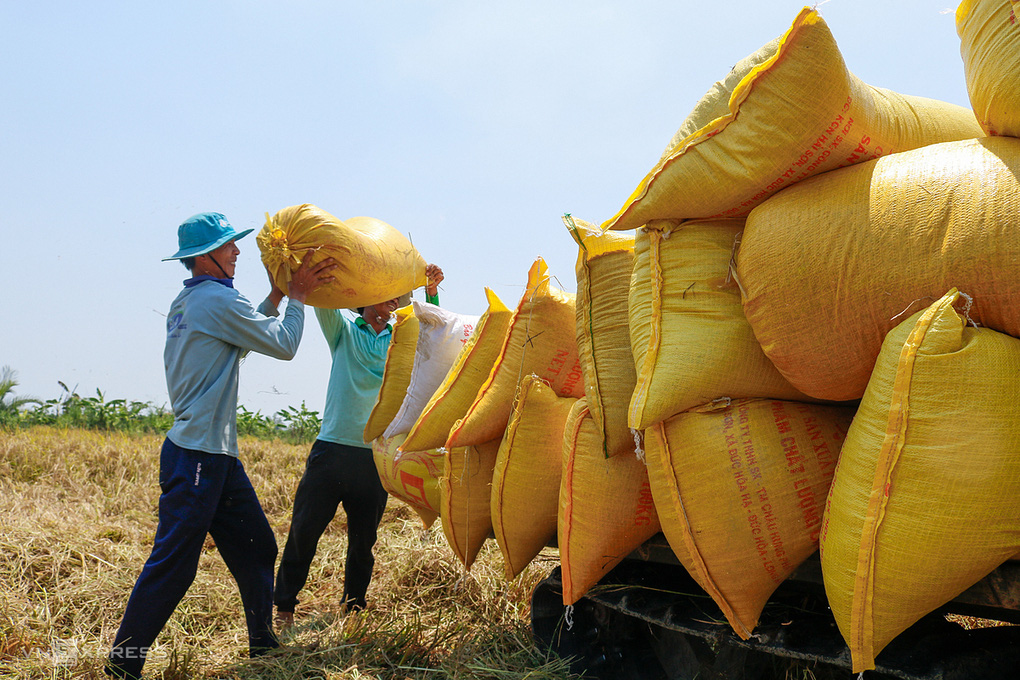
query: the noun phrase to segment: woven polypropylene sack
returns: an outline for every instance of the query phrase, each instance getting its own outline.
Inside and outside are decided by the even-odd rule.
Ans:
[[[663,532],[681,563],[719,606],[737,635],[748,640],[771,593],[817,548],[825,501],[843,441],[854,413],[854,408],[775,400],[747,399],[707,406],[673,416],[646,431],[646,447],[651,488]]]
[[[1017,14],[1020,3],[1009,0],[965,0],[958,5],[956,13],[957,32],[961,40],[961,50],[967,89],[972,107],[981,126],[987,134],[1020,137],[1020,83],[1016,76],[1020,69],[1020,27]]]
[[[425,260],[403,234],[387,223],[372,217],[354,217],[342,221],[314,205],[304,204],[284,208],[271,217],[267,214],[266,223],[256,237],[263,261],[276,285],[287,293],[292,275],[309,249],[315,250],[310,260],[313,265],[332,256],[338,265],[328,273],[334,279],[307,295],[306,304],[316,307],[335,309],[350,309],[372,305],[399,297],[427,283]]]
[[[479,316],[458,314],[429,303],[412,300],[412,306],[419,323],[418,339],[415,348],[413,365],[403,400],[383,434],[387,438],[395,435],[408,433],[440,386],[479,322]]]
[[[687,221],[655,221],[638,231],[629,301],[629,325],[637,376],[628,409],[628,425],[640,431],[676,414],[721,397],[736,398],[763,397],[787,400],[807,400],[806,396],[791,386],[765,355],[745,317],[737,284],[730,274],[731,259],[744,222],[743,218]]]
[[[1015,336],[1020,335],[1020,277],[1016,276],[1020,253],[1020,140],[1002,137],[987,138],[934,145],[821,175],[784,191],[755,209],[747,219],[736,263],[745,314],[767,356],[792,385],[814,398],[838,401],[857,399],[863,394],[885,335],[909,314],[933,302],[954,286],[971,294],[975,301],[971,314],[979,324]]]
[[[410,450],[425,450],[444,446],[453,425],[467,412],[490,373],[503,345],[513,314],[492,290],[485,288],[488,306],[449,370],[441,385],[436,390],[409,431],[405,444]]]
[[[602,437],[589,413],[586,398],[574,403],[564,429],[562,471],[557,529],[557,538],[560,554],[564,606],[573,604],[624,558],[661,530],[652,497],[645,462],[636,456],[618,455],[607,458],[603,452]]]
[[[440,486],[440,515],[444,534],[452,550],[468,571],[492,529],[490,509],[490,497],[494,466],[501,440],[494,440],[480,445],[443,449],[444,469]]]
[[[556,536],[563,436],[566,420],[576,399],[571,397],[560,397],[542,380],[534,376],[526,376],[522,382],[520,397],[509,422],[497,456],[492,480],[491,511],[493,533],[504,558],[506,579],[514,579]]]
[[[527,287],[515,311],[499,354],[488,377],[462,419],[451,429],[446,444],[447,448],[471,445],[502,438],[517,396],[520,381],[525,375],[534,374],[543,379],[561,396],[582,397],[584,393],[582,370],[579,362],[576,335],[575,295],[553,287],[546,263],[539,257],[529,270]]]
[[[953,104],[902,94],[866,84],[849,71],[827,26],[816,11],[804,7],[785,34],[741,61],[698,102],[660,158],[615,216],[603,224],[604,228],[621,229],[637,228],[654,219],[743,216],[765,198],[801,180],[832,169],[938,142],[984,136],[971,110]]]
[[[587,222],[568,215],[563,218],[568,230],[578,244],[579,251],[575,269],[577,282],[576,307],[576,337],[580,364],[584,375],[584,391],[592,419],[603,434],[605,455],[633,454],[635,449],[633,438],[627,427],[627,406],[634,388],[636,377],[629,331],[628,300],[634,256],[634,236],[618,232],[604,232]]]
[[[397,310],[386,358],[380,390],[363,432],[364,442],[372,442],[382,435],[400,409],[407,393],[413,368],[420,326],[412,304]]]
[[[439,486],[443,468],[443,454],[436,450],[416,452],[400,452],[398,448],[405,438],[402,434],[389,439],[378,438],[372,441],[373,458],[383,487],[389,494],[410,506],[421,518],[427,530],[440,515],[440,491]]]
[[[873,668],[875,656],[911,624],[967,589],[1020,550],[1020,421],[1016,416],[1020,395],[1020,340],[989,329],[969,327],[952,305],[962,303],[954,289],[926,310],[913,315],[888,334],[842,451],[826,508],[821,539],[821,565],[827,597],[836,622],[850,648],[855,672]]]

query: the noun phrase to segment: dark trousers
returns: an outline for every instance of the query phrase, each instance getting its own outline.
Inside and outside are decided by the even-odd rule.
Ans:
[[[374,564],[373,548],[387,500],[387,493],[381,483],[369,448],[354,447],[317,440],[313,445],[295,495],[292,521],[277,575],[275,590],[275,604],[280,611],[293,612],[298,601],[297,594],[305,585],[319,539],[336,514],[338,506],[342,504],[347,517],[348,543],[344,574],[344,586],[341,604],[346,607],[361,608],[366,607],[366,595]]]
[[[247,625],[251,653],[279,646],[272,631],[273,569],[277,553],[275,537],[240,461],[235,457],[182,449],[166,439],[161,450],[159,516],[153,549],[132,591],[109,657],[110,672],[127,677],[140,676],[147,652],[194,580],[206,535],[210,534],[239,588]]]

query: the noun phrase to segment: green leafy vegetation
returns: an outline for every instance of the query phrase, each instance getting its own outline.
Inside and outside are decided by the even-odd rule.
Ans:
[[[61,395],[56,398],[44,400],[33,397],[16,395],[17,373],[6,365],[0,371],[0,427],[9,429],[44,425],[60,428],[73,428],[141,434],[164,434],[173,424],[173,414],[169,406],[118,398],[110,400],[101,389],[96,389],[95,395],[83,396],[60,380]],[[260,411],[252,412],[242,405],[238,409],[237,419],[238,435],[265,440],[278,439],[289,443],[302,444],[313,442],[322,423],[318,412],[308,409],[303,400],[300,407],[288,406],[272,416],[263,415]]]
[[[17,422],[26,406],[41,404],[40,400],[30,397],[16,397],[13,390],[18,384],[16,378],[16,372],[8,366],[4,366],[0,371],[0,426],[8,426]]]

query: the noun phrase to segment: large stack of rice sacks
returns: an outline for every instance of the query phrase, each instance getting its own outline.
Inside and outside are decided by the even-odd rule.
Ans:
[[[875,656],[897,635],[1020,552],[1020,199],[1020,31],[1008,0],[962,2],[956,15],[971,109],[866,85],[849,70],[820,12],[805,7],[784,34],[744,59],[698,101],[658,160],[614,216],[597,226],[567,214],[561,221],[578,246],[576,294],[559,290],[541,257],[527,273],[526,291],[512,308],[486,288],[487,311],[466,318],[417,301],[399,313],[380,400],[367,431],[385,487],[419,513],[426,527],[439,518],[448,543],[468,570],[487,537],[494,536],[512,580],[549,544],[559,547],[565,605],[571,605],[626,556],[659,531],[741,638],[750,637],[773,590],[818,549],[830,608],[851,651],[855,672],[873,668]]]

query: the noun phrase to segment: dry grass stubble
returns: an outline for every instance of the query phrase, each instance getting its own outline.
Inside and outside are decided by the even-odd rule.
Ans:
[[[528,606],[531,589],[557,562],[554,554],[542,556],[513,582],[505,581],[501,554],[490,540],[468,576],[447,545],[437,522],[429,532],[406,506],[391,498],[376,547],[376,572],[369,593],[369,611],[338,616],[346,541],[345,524],[339,516],[323,536],[293,628],[282,637],[286,644],[307,648],[253,661],[247,659],[247,639],[238,591],[212,541],[208,541],[195,582],[159,638],[146,666],[146,677],[180,680],[191,678],[326,678],[571,678],[563,662],[542,656],[531,644]],[[101,668],[132,586],[150,550],[156,521],[160,437],[38,428],[0,433],[0,586],[0,677],[37,678],[104,678]],[[244,439],[241,457],[282,547],[289,525],[292,497],[309,447]]]

